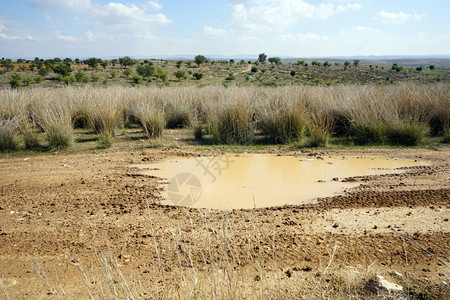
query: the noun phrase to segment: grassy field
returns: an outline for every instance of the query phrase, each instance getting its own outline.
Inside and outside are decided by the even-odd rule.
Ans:
[[[189,87],[126,87],[122,86],[100,87],[87,86],[79,87],[70,86],[57,89],[42,88],[6,89],[0,91],[0,149],[7,152],[27,150],[40,151],[65,149],[73,147],[83,139],[83,134],[89,140],[97,143],[97,148],[110,148],[118,138],[125,139],[129,132],[136,134],[128,141],[147,140],[147,146],[154,145],[172,132],[182,132],[184,144],[197,145],[274,145],[285,144],[310,147],[337,145],[378,145],[415,146],[437,140],[447,144],[449,139],[450,108],[448,104],[450,93],[449,85],[444,83],[430,84],[404,83],[395,85],[364,85],[257,87],[225,87],[221,85],[213,85],[201,88]]]

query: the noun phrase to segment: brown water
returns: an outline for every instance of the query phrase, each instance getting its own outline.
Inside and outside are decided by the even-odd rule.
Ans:
[[[373,157],[326,157],[322,159],[287,156],[279,156],[267,154],[247,154],[238,156],[229,155],[183,159],[174,159],[155,164],[138,166],[144,169],[143,173],[163,178],[162,183],[165,189],[162,194],[165,199],[162,204],[187,206],[198,208],[233,209],[246,208],[280,206],[287,204],[294,205],[310,203],[314,203],[317,198],[332,196],[342,193],[344,189],[351,188],[359,184],[340,181],[345,177],[394,173],[400,173],[399,167],[416,166],[420,164],[412,160],[402,160]]]

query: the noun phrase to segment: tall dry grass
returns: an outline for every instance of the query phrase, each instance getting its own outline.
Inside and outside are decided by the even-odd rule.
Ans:
[[[31,91],[30,98],[30,102],[27,106],[29,116],[36,126],[43,131],[51,149],[63,149],[68,147],[72,144],[73,140],[72,112],[70,106],[68,106],[65,100],[65,93],[61,90],[56,91],[47,89],[35,89]]]
[[[19,125],[18,120],[14,118],[11,118],[7,119],[0,119],[0,151],[7,150],[12,150],[16,149],[17,145],[17,142],[15,138]]]
[[[142,126],[145,137],[159,137],[165,128],[193,127],[197,138],[208,138],[217,143],[232,144],[250,144],[259,139],[265,139],[274,143],[290,143],[299,141],[306,137],[311,146],[325,146],[333,135],[345,137],[357,144],[383,144],[418,145],[426,135],[441,136],[447,141],[450,124],[450,89],[448,84],[429,84],[404,83],[390,86],[378,86],[336,85],[332,86],[240,87],[209,86],[201,88],[187,87],[107,87],[67,87],[59,89],[46,89],[0,90],[0,119],[16,118],[20,123],[18,134],[32,146],[37,129],[45,131],[55,145],[66,143],[73,126],[80,127],[91,126],[100,137],[106,137],[106,144],[111,144],[118,126]],[[62,140],[57,142],[56,135]]]

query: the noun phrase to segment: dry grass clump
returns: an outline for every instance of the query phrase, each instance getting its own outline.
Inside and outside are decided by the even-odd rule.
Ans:
[[[38,128],[44,131],[47,140],[48,140],[50,149],[63,149],[68,147],[72,144],[73,140],[72,112],[70,107],[66,104],[61,96],[57,93],[42,89],[43,90],[34,90],[29,108],[31,118]]]
[[[19,124],[16,118],[9,118],[7,119],[0,119],[0,151],[7,150],[12,150],[16,149],[17,145],[17,141],[15,139],[16,134],[19,128]]]
[[[125,90],[117,88],[112,88],[107,90],[102,88],[99,88],[91,90],[90,97],[86,103],[87,109],[87,117],[93,128],[96,133],[99,134],[99,146],[102,148],[107,148],[112,145],[115,134],[115,129],[120,123],[122,119],[123,105],[123,101],[125,97],[123,93]]]
[[[212,135],[214,142],[218,144],[229,144],[248,145],[253,143],[255,134],[255,121],[253,118],[253,113],[247,101],[239,99],[227,100],[216,107],[215,113],[210,115],[207,124],[207,132]]]
[[[143,129],[147,138],[156,138],[160,137],[162,133],[165,126],[165,116],[162,110],[155,101],[149,100],[147,101],[143,100],[132,105],[132,115],[136,117]]]

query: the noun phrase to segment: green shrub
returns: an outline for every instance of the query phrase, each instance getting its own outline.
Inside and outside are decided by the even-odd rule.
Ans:
[[[352,136],[356,144],[361,145],[379,144],[383,144],[387,141],[386,126],[381,123],[374,124],[352,124]]]
[[[387,131],[387,135],[389,143],[397,145],[410,146],[415,146],[420,144],[423,138],[427,132],[426,126],[417,122],[406,122],[391,126]]]
[[[139,74],[134,74],[132,77],[132,79],[133,83],[137,84],[141,84],[143,81],[143,80],[142,76],[138,75]]]
[[[9,85],[10,83],[11,88],[15,89],[20,87],[21,85],[22,87],[22,79],[20,75],[16,73],[10,76]]]
[[[100,76],[96,74],[92,74],[91,77],[92,82],[98,82],[100,78]]]
[[[77,82],[83,83],[87,83],[89,82],[89,78],[87,76],[83,71],[80,70],[75,74],[75,78]]]
[[[34,82],[38,84],[42,82],[43,81],[43,77],[40,75],[34,77]]]
[[[203,74],[198,72],[194,72],[196,73],[193,73],[193,77],[197,80],[201,80],[203,78]]]

